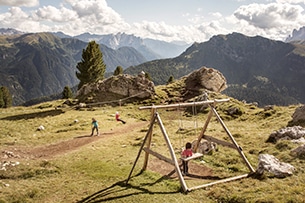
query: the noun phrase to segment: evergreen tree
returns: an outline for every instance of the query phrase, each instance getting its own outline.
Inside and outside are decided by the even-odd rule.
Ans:
[[[167,82],[167,84],[170,84],[174,82],[174,77],[172,76],[170,76]]]
[[[12,106],[12,96],[9,91],[7,87],[3,86],[1,86],[1,89],[0,87],[2,94],[4,106],[3,104],[3,108],[7,108]]]
[[[0,87],[0,108],[4,108],[4,104],[3,95],[2,89]]]
[[[145,78],[146,78],[151,81],[152,81],[152,79],[149,73],[145,72]]]
[[[69,86],[65,86],[63,91],[62,94],[62,99],[68,99],[73,97],[73,94]]]
[[[115,76],[118,75],[123,74],[123,68],[121,66],[117,66],[117,68],[115,70],[113,75]]]
[[[86,48],[87,49],[83,49],[81,62],[78,63],[76,68],[77,68],[79,72],[76,72],[76,76],[80,81],[78,88],[79,90],[84,84],[96,82],[96,81],[104,79],[104,75],[106,70],[106,65],[104,64],[103,57],[102,53],[99,46],[95,41],[91,41]]]

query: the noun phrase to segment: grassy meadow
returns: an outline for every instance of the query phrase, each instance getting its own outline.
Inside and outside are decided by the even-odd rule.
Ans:
[[[108,106],[86,108],[77,110],[66,106],[57,108],[63,104],[63,100],[48,102],[29,107],[14,107],[0,110],[0,128],[1,164],[8,161],[19,162],[17,166],[9,166],[4,170],[0,170],[0,203],[23,202],[43,203],[72,202],[96,203],[101,202],[196,202],[200,203],[217,202],[288,202],[304,202],[305,172],[304,160],[290,156],[290,151],[299,145],[288,141],[281,141],[275,144],[265,142],[272,132],[287,126],[297,106],[279,107],[267,111],[232,99],[228,102],[219,104],[215,107],[255,170],[258,163],[258,154],[263,153],[272,154],[283,162],[289,163],[296,168],[295,173],[289,177],[280,179],[266,173],[263,177],[250,177],[192,191],[186,194],[182,193],[178,179],[165,176],[155,170],[147,170],[140,174],[144,158],[144,152],[142,152],[131,178],[126,185],[126,181],[148,129],[150,116],[150,110],[138,110],[139,105],[131,104],[116,107]],[[160,109],[158,111],[178,157],[185,142],[196,140],[204,124],[208,114],[208,110],[197,114],[187,113],[180,109]],[[186,179],[187,185],[198,185],[219,179],[249,173],[248,169],[236,151],[219,145],[218,150],[197,160],[191,160],[192,164],[203,166],[211,171],[211,175],[203,179]],[[60,143],[67,143],[66,149],[70,141],[80,141],[87,139],[95,139],[87,144],[57,153],[53,156],[35,157],[32,153],[37,149]],[[153,132],[152,149],[169,157],[166,144],[158,125],[154,126]],[[229,141],[228,137],[214,116],[207,128],[206,134]],[[101,135],[98,137],[87,137],[91,132],[91,117],[98,119]],[[242,111],[241,115],[233,117],[226,114],[226,109],[235,105]],[[122,119],[128,121],[125,125],[114,120],[115,111],[119,111]],[[12,152],[15,156],[7,159],[4,155],[5,150]],[[41,131],[36,130],[41,124],[46,128]],[[149,162],[155,162],[156,158],[150,155]]]

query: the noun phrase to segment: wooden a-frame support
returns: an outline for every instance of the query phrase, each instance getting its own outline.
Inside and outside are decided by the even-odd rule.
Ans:
[[[144,164],[143,163],[142,171],[146,170],[148,162],[149,156],[150,154],[174,166],[175,171],[178,177],[183,191],[185,192],[214,185],[215,184],[222,183],[239,179],[247,177],[250,174],[255,172],[255,171],[245,156],[243,152],[241,147],[239,146],[219,115],[214,107],[215,103],[226,102],[230,99],[221,99],[219,100],[210,100],[198,102],[187,103],[166,105],[154,106],[148,106],[140,107],[139,110],[147,109],[151,109],[151,116],[150,125],[136,158],[128,177],[126,183],[130,180],[131,176],[142,151],[146,152],[145,153]],[[182,174],[180,168],[179,164],[170,140],[160,117],[157,111],[158,108],[171,108],[184,107],[198,105],[204,105],[202,104],[209,105],[210,111],[208,117],[200,134],[198,137],[197,144],[194,148],[195,153],[197,149],[202,138],[209,141],[214,142],[221,145],[232,148],[237,150],[242,159],[249,169],[250,173],[220,180],[205,184],[197,186],[192,187],[188,187]],[[153,125],[157,122],[159,126],[165,140],[171,156],[170,158],[164,156],[154,151],[150,148],[152,139]],[[230,139],[232,143],[217,139],[210,136],[205,135],[205,132],[213,114],[216,115],[217,119],[220,123],[226,132]]]

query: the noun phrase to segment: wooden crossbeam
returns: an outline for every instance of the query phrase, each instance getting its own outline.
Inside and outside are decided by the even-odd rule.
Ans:
[[[210,100],[195,102],[191,102],[175,104],[161,105],[145,106],[139,107],[140,110],[151,109],[169,108],[186,107],[191,106],[195,106],[207,104],[211,104],[225,102],[229,101],[231,99],[216,99],[214,100]]]
[[[143,150],[148,153],[160,159],[161,160],[162,160],[172,165],[175,165],[173,160],[162,155],[148,148],[144,147]]]

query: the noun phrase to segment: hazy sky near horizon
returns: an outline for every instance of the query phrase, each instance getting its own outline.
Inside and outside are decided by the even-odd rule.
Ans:
[[[0,0],[0,28],[12,28],[26,32],[44,32],[42,31],[55,32],[60,31],[72,36],[78,35],[87,32],[94,34],[115,34],[119,32],[123,32],[144,38],[149,38],[169,41],[204,42],[214,35],[221,34],[228,34],[234,32],[238,32],[250,36],[254,36],[258,35],[272,39],[279,40],[284,40],[291,34],[294,29],[298,29],[305,26],[305,0],[156,0],[152,1],[134,0],[17,0]]]

